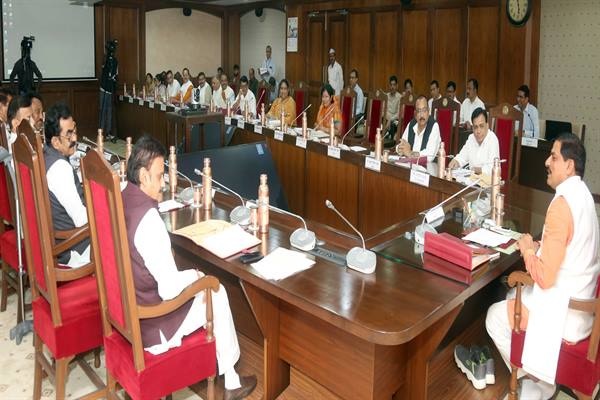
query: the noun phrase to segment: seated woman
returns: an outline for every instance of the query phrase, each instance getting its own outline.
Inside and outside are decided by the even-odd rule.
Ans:
[[[145,79],[144,87],[145,87],[147,97],[148,96],[154,96],[155,84],[155,83],[154,79],[152,75],[153,74],[147,73]]]
[[[315,130],[319,130],[328,133],[330,132],[331,121],[333,120],[335,136],[340,134],[339,130],[341,126],[342,116],[338,102],[334,96],[334,90],[331,85],[325,84],[321,89],[322,102],[319,109],[315,125]]]
[[[289,96],[289,84],[286,79],[282,79],[279,84],[279,95],[272,104],[267,116],[271,119],[279,120],[281,116],[281,112],[284,111],[284,118],[285,122],[289,127],[296,118],[296,106],[295,102],[293,98]]]

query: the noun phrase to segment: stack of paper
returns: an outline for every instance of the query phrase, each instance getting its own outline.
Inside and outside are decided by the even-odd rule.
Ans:
[[[255,263],[251,264],[260,275],[266,279],[273,280],[282,280],[296,273],[307,269],[316,264],[314,260],[307,258],[306,254],[279,247],[261,260]]]
[[[158,207],[159,213],[161,213],[184,207],[184,204],[181,203],[175,200],[170,199],[159,203]]]
[[[480,244],[484,246],[492,247],[496,247],[500,245],[504,244],[510,241],[511,237],[505,236],[501,234],[482,228],[481,228],[463,237],[463,240],[472,242]]]
[[[215,220],[209,220],[194,224],[173,232],[174,233],[187,237],[210,252],[221,258],[226,258],[238,253],[248,248],[253,247],[261,243],[261,240],[245,231],[238,225],[232,225],[225,221]]]

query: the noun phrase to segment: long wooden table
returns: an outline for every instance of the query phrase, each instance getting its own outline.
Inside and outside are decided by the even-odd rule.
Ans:
[[[289,385],[290,364],[344,399],[389,399],[397,391],[401,399],[427,399],[428,362],[465,304],[504,272],[520,262],[519,254],[505,255],[490,263],[474,283],[469,286],[378,255],[376,273],[364,275],[319,257],[313,268],[281,281],[268,281],[259,276],[252,267],[238,262],[237,257],[221,260],[183,237],[172,235],[172,242],[178,264],[199,268],[218,277],[227,289],[237,330],[264,346],[264,390],[266,399],[273,399]],[[548,194],[517,186],[505,188],[507,203],[505,221],[514,222],[519,229],[539,235],[543,222],[543,213],[530,212],[530,205],[549,201]],[[217,192],[212,210],[207,212],[187,208],[162,215],[169,230],[174,230],[209,218],[226,219],[230,209],[239,202]],[[271,212],[269,233],[257,236],[263,241],[256,249],[265,254],[280,246],[289,248],[289,235],[299,223],[293,218]],[[343,253],[355,245],[354,239],[343,232],[309,220],[309,226],[325,244],[328,250]],[[377,247],[382,253],[398,244],[394,241],[421,222],[420,217],[389,227],[368,240],[368,247]],[[546,206],[538,204],[539,212]],[[454,226],[450,220],[444,226]]]

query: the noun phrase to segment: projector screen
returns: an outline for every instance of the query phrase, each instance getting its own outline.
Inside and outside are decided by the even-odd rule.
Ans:
[[[30,58],[36,63],[42,74],[44,79],[66,79],[89,78],[95,77],[94,27],[94,9],[85,2],[74,2],[70,4],[69,0],[2,0],[4,79],[8,79],[15,63],[21,56],[21,41],[24,36],[35,36]]]

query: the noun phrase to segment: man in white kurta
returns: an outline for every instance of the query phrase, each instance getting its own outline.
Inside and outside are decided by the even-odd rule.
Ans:
[[[336,54],[333,48],[329,50],[329,63],[327,68],[328,76],[328,82],[334,90],[336,96],[339,96],[343,88],[344,82],[343,75],[343,71],[341,66],[336,60]]]
[[[427,104],[427,100],[424,96],[420,96],[415,103],[415,108],[414,117],[406,127],[403,133],[399,146],[400,153],[405,156],[417,158],[422,157],[427,157],[427,162],[432,162],[438,153],[441,141],[439,126],[430,116],[430,112]]]
[[[217,108],[222,110],[227,109],[228,103],[230,107],[235,102],[235,95],[233,90],[230,86],[229,88],[228,77],[226,74],[222,74],[220,78],[220,85],[218,89],[213,93],[213,97],[214,103]]]
[[[473,111],[479,108],[485,110],[485,105],[483,101],[478,97],[478,81],[472,78],[467,82],[466,89],[466,97],[461,106],[460,123],[465,124],[467,128],[471,128],[471,120]]]
[[[248,113],[250,118],[254,117],[256,113],[256,99],[252,91],[249,90],[249,84],[248,80],[246,76],[242,76],[240,79],[240,90],[235,100],[233,108],[234,110],[238,110],[241,115],[245,115],[246,108],[248,109]]]
[[[467,141],[456,157],[449,163],[449,167],[454,168],[464,167],[468,164],[471,169],[486,175],[491,175],[494,159],[499,157],[499,143],[497,137],[493,131],[489,129],[486,110],[479,108],[472,113],[472,119],[473,133],[469,135]]]
[[[517,104],[513,107],[523,113],[523,136],[535,138],[539,138],[540,134],[540,128],[538,109],[530,103],[529,100],[530,91],[527,85],[523,85],[518,88],[517,95]]]
[[[123,202],[136,295],[138,304],[154,303],[175,298],[187,287],[205,275],[196,269],[179,270],[173,257],[169,235],[162,219],[159,214],[157,201],[161,196],[161,188],[164,184],[164,160],[165,148],[155,139],[144,135],[135,145],[129,158],[127,176],[128,182],[122,193]],[[224,400],[242,399],[251,393],[256,384],[256,376],[240,378],[233,367],[240,357],[240,350],[225,288],[221,284],[219,290],[212,293],[213,322],[219,374],[225,374],[225,387]],[[180,346],[184,337],[191,334],[206,325],[206,306],[204,292],[196,294],[194,299],[168,314],[160,317],[140,321],[143,345],[145,350],[155,355],[167,352],[169,349]]]
[[[574,344],[584,339],[590,334],[593,320],[591,314],[568,309],[569,298],[594,299],[600,266],[598,260],[600,236],[594,201],[589,189],[582,179],[585,171],[585,149],[577,136],[569,133],[562,135],[555,141],[545,166],[548,171],[547,184],[557,191],[547,211],[541,242],[534,242],[530,234],[524,234],[517,243],[524,260],[526,269],[535,283],[522,291],[523,304],[520,328],[526,331],[522,360],[524,370],[540,379],[537,383],[527,378],[522,383],[521,399],[549,399],[555,391],[554,382],[560,347],[563,340]],[[514,290],[509,293],[506,300],[492,305],[488,311],[486,322],[486,328],[510,370],[511,331],[514,320]],[[518,375],[524,375],[521,369]]]
[[[184,104],[191,101],[192,92],[193,88],[193,84],[190,79],[190,73],[188,68],[184,68],[182,72],[183,83],[179,89],[179,93],[177,97],[176,102],[180,102],[181,99]]]
[[[199,92],[198,96],[199,98],[199,104],[209,108],[212,97],[212,90],[210,86],[206,81],[206,77],[204,72],[199,72],[198,79],[199,83],[197,89]]]
[[[170,69],[166,75],[166,82],[167,84],[166,89],[166,93],[169,98],[169,99],[174,98],[178,98],[181,86],[178,81],[174,79],[173,73]]]

